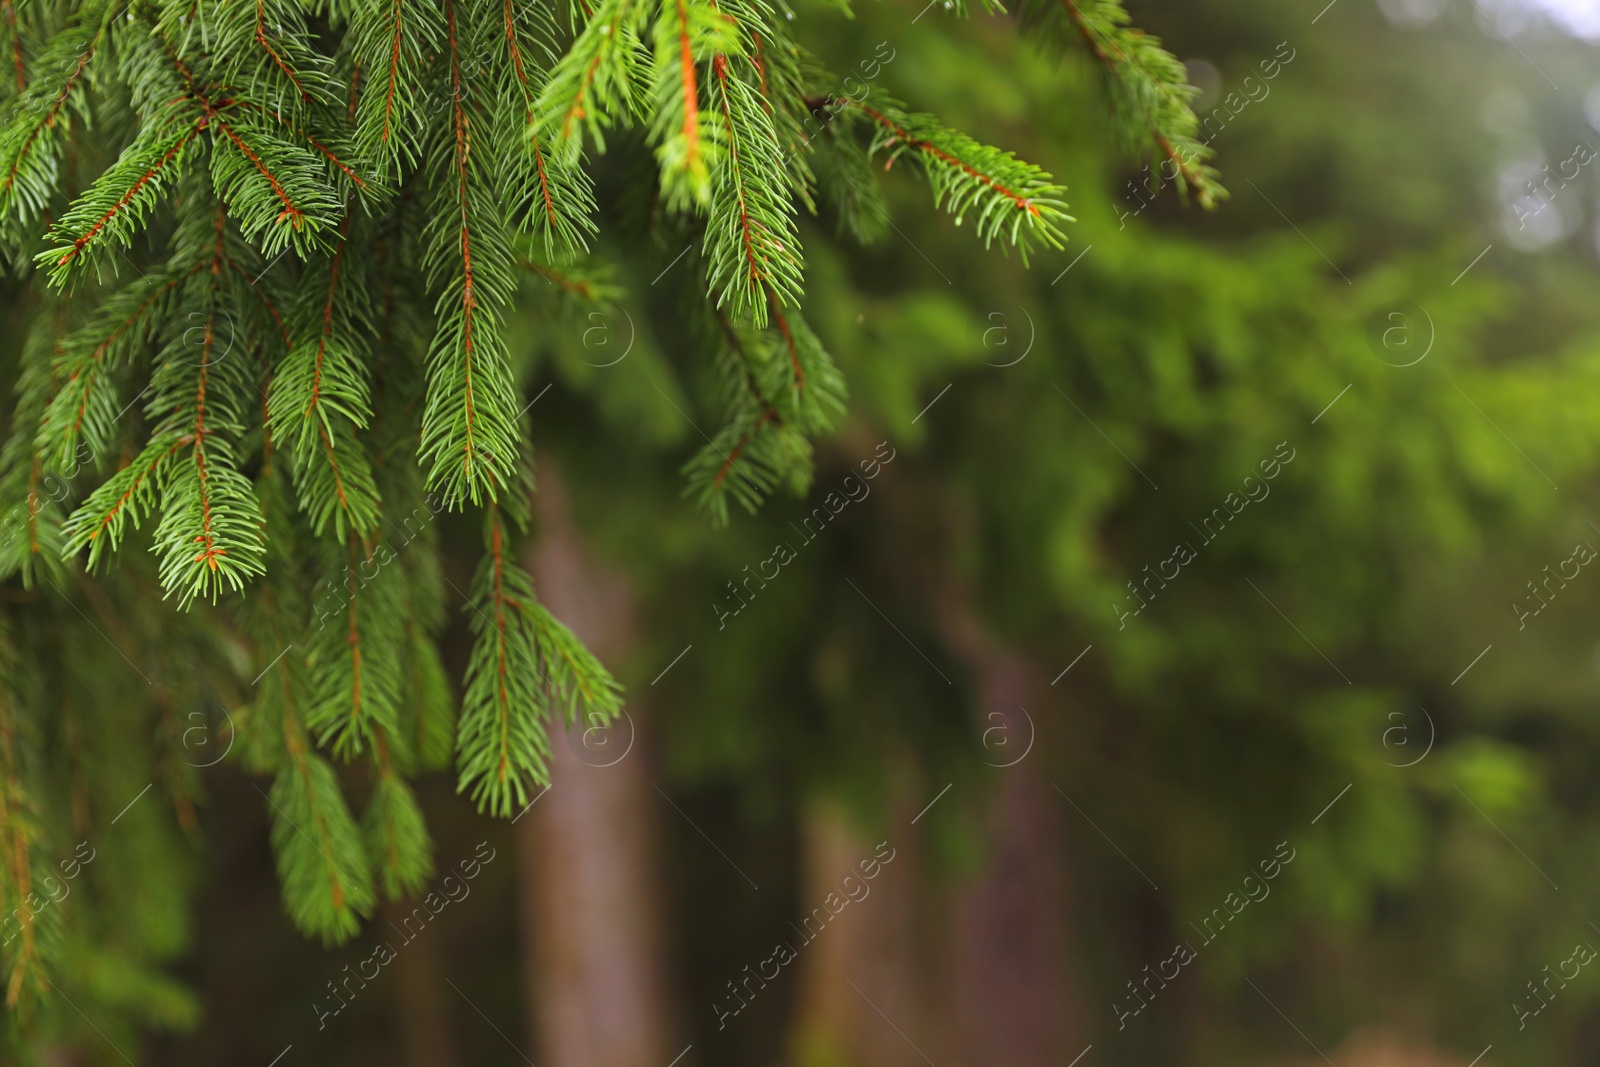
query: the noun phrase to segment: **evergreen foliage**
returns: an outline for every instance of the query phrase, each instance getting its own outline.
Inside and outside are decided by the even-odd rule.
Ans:
[[[545,782],[550,724],[617,715],[622,692],[605,668],[539,602],[514,547],[529,513],[531,459],[521,448],[526,405],[505,332],[523,286],[549,280],[565,306],[589,306],[610,292],[593,173],[603,154],[648,168],[628,179],[702,249],[702,301],[684,317],[701,335],[725,421],[686,466],[687,492],[719,523],[732,501],[752,511],[775,489],[808,487],[812,445],[845,411],[846,382],[807,322],[798,212],[835,204],[842,224],[864,239],[881,232],[877,169],[913,161],[941,206],[992,244],[1062,246],[1066,191],[1041,170],[887,99],[849,99],[766,0],[602,0],[558,13],[530,0],[94,1],[25,5],[12,45],[17,80],[0,79],[0,235],[33,310],[0,468],[0,576],[16,576],[27,598],[0,610],[5,689],[0,694],[0,898],[26,910],[33,873],[117,807],[139,782],[104,783],[66,819],[42,749],[66,743],[42,664],[57,658],[29,628],[48,616],[52,630],[135,650],[128,664],[163,661],[144,706],[175,737],[174,716],[218,702],[238,708],[225,735],[235,759],[262,777],[286,908],[299,929],[333,943],[352,937],[377,903],[418,887],[431,871],[431,844],[408,778],[454,764],[460,789],[493,815],[515,815]],[[1063,6],[1109,28],[1088,50],[1159,78],[1153,98],[1111,66],[1164,152],[1182,150],[1193,127],[1177,62],[1129,29],[1117,3]],[[450,610],[434,522],[445,511],[481,512],[486,546],[461,608],[474,639],[457,703],[435,642]],[[43,913],[0,951],[14,1026],[31,1024],[70,944],[96,949]],[[150,755],[153,776],[181,812],[195,803],[197,776],[169,751]],[[105,590],[149,613],[163,596],[176,608],[134,634],[101,631],[81,604],[116,630]],[[1193,167],[1195,193],[1208,204],[1216,194],[1210,169]],[[176,682],[187,660],[215,665],[189,684]],[[159,979],[154,951],[123,962]],[[189,1010],[174,993],[166,1023]]]
[[[1195,138],[1199,122],[1188,104],[1197,91],[1188,84],[1184,65],[1163,48],[1158,40],[1129,25],[1130,17],[1119,0],[1024,0],[1018,9],[1024,24],[1064,51],[1081,42],[1100,64],[1109,106],[1124,120],[1119,127],[1131,148],[1154,155],[1169,178],[1180,179],[1180,190],[1208,208],[1227,195],[1210,163],[1215,151]]]

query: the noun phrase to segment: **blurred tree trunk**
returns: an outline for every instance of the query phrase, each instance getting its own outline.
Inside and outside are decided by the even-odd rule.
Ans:
[[[515,827],[522,905],[524,966],[535,1057],[541,1067],[664,1067],[671,1057],[657,892],[662,882],[651,846],[653,819],[646,755],[633,730],[644,719],[637,699],[629,699],[629,718],[604,731],[580,721],[564,733],[552,730],[551,786]],[[535,498],[540,536],[529,562],[541,600],[607,665],[618,663],[631,643],[633,600],[625,578],[588,558],[574,527],[559,470],[547,459],[540,470],[540,490]]]
[[[1087,1026],[1075,980],[1072,900],[1055,793],[1029,772],[1026,760],[1008,769],[978,819],[986,852],[982,870],[943,891],[930,885],[916,834],[889,834],[896,858],[881,871],[866,899],[845,909],[799,950],[802,974],[792,1046],[800,1066],[913,1067],[924,1064],[1023,1067],[1062,1067],[1083,1050]],[[823,902],[876,846],[857,831],[842,811],[818,803],[803,818],[801,917]],[[1012,759],[1024,746],[1025,719],[1012,715],[1010,748],[990,746],[991,763]],[[1011,693],[996,674],[985,707]],[[915,810],[903,805],[891,825],[906,828]],[[985,729],[999,729],[986,717]]]
[[[1067,890],[1054,792],[1022,771],[1005,782],[981,819],[989,852],[987,867],[978,877],[960,886],[951,905],[952,942],[948,956],[946,986],[948,1012],[964,1062],[1019,1067],[1063,1067],[1083,1049],[1087,1029],[1071,963],[1075,956],[1068,922],[1073,902]]]
[[[892,878],[872,891],[887,907],[851,906],[803,953],[805,981],[795,1027],[801,1065],[842,1063],[854,1067],[933,1063],[943,1067],[1065,1067],[1084,1049],[1088,1026],[1075,965],[1074,902],[1059,800],[1041,773],[1047,757],[1032,751],[1038,722],[1023,710],[1040,669],[993,634],[957,569],[950,565],[973,535],[971,517],[954,510],[935,482],[903,479],[883,486],[887,515],[880,570],[898,576],[903,588],[920,590],[945,647],[963,660],[979,686],[974,718],[983,744],[973,755],[998,768],[994,791],[981,795],[982,870],[946,890],[935,891],[922,867],[914,833],[937,825],[939,806],[914,828],[908,818],[944,786],[936,782],[890,825],[908,828]],[[867,848],[836,815],[821,810],[807,818],[803,911],[836,886]],[[942,805],[974,802],[953,794]]]
[[[448,1006],[451,993],[443,978],[445,971],[436,937],[419,937],[397,955],[394,963],[395,977],[393,1001],[404,1067],[455,1067],[459,1063],[450,1031]],[[399,903],[385,903],[380,909],[380,917],[391,922],[403,921],[417,901],[408,899]]]
[[[819,927],[817,921],[789,942],[798,952],[801,971],[792,1043],[796,1061],[804,1067],[842,1065],[880,1067],[915,1067],[937,1052],[927,1029],[928,995],[919,977],[925,973],[919,954],[919,854],[909,834],[902,839],[891,836],[892,858],[868,884],[870,892]],[[850,874],[860,880],[859,862],[872,859],[877,843],[865,839],[843,811],[827,801],[814,802],[802,815],[802,854],[798,920],[803,924],[813,908],[824,909],[829,894],[844,895],[840,881]],[[910,814],[892,824],[906,826]]]
[[[979,683],[979,725],[985,762],[998,768],[999,783],[978,820],[987,852],[983,871],[957,886],[949,902],[944,1014],[963,1062],[1028,1067],[1059,1067],[1075,1059],[1087,1041],[1087,1025],[1074,965],[1077,947],[1070,931],[1074,908],[1058,796],[1036,773],[1046,758],[1033,752],[1038,724],[1027,707],[1029,681],[1040,673],[1030,662],[997,640],[959,589],[947,584],[935,614],[946,643],[964,659]]]

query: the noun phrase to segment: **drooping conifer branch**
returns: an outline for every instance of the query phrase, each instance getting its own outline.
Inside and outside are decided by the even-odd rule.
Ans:
[[[330,745],[336,755],[347,760],[375,745],[381,732],[392,735],[398,726],[401,631],[397,578],[388,555],[377,555],[352,529],[347,536],[343,567],[327,583],[342,595],[343,607],[337,614],[318,609],[317,629],[313,638],[318,675],[317,701],[308,721],[318,733],[319,743]]]
[[[362,0],[351,26],[352,57],[351,98],[355,103],[350,113],[355,125],[354,144],[377,177],[386,180],[418,162],[431,110],[448,90],[429,82],[430,58],[444,49],[444,28],[439,5],[421,0]]]
[[[1129,17],[1120,0],[1025,0],[1019,12],[1024,24],[1064,50],[1070,37],[1080,40],[1102,69],[1105,85],[1114,109],[1128,112],[1133,122],[1124,128],[1137,150],[1153,147],[1180,183],[1180,190],[1193,196],[1206,209],[1227,196],[1210,161],[1215,151],[1195,138],[1198,123],[1189,103],[1197,91],[1188,84],[1186,67],[1160,45],[1160,41],[1128,26]]]
[[[360,309],[367,301],[347,264],[352,217],[346,213],[330,259],[314,271],[319,282],[325,269],[326,277],[315,305],[305,305],[298,327],[300,341],[292,344],[273,378],[267,404],[269,422],[278,439],[293,445],[295,479],[314,531],[320,534],[332,521],[336,535],[369,533],[378,522],[379,500],[368,455],[357,432],[370,425],[370,388],[365,360],[370,322]]]
[[[738,367],[738,377],[749,397],[760,409],[769,422],[781,427],[783,420],[765,396],[752,371],[748,352],[733,323],[721,309],[714,309],[714,316]]]
[[[541,4],[502,0],[503,44],[506,58],[504,83],[491,122],[503,126],[516,151],[526,162],[510,170],[505,190],[509,216],[520,229],[540,236],[546,256],[570,257],[586,249],[595,231],[592,185],[578,155],[552,150],[540,129],[536,109],[538,100],[548,83],[548,71],[538,63],[528,44],[531,39],[548,53],[553,53],[554,27],[549,9]]]
[[[634,68],[642,51],[638,31],[645,14],[643,0],[600,0],[570,48],[553,67],[536,104],[537,130],[567,161],[577,161],[585,135],[593,139],[596,151],[605,151],[604,131],[627,122],[634,107]]]
[[[848,106],[868,117],[876,127],[870,154],[883,154],[885,171],[906,154],[917,161],[934,192],[935,204],[954,214],[959,225],[969,211],[976,213],[975,228],[988,244],[1001,237],[1018,248],[1026,262],[1030,236],[1051,247],[1061,247],[1065,239],[1058,223],[1073,221],[1065,212],[1065,188],[1053,183],[1048,173],[1003,151],[982,144],[923,115],[907,113],[891,101],[883,100],[876,106],[847,100]]]
[[[256,15],[254,32],[255,40],[276,67],[288,80],[303,103],[310,103],[312,98],[303,85],[299,76],[274,46],[267,36],[266,7],[266,0],[256,0]]]
[[[469,623],[476,637],[469,662],[458,730],[458,791],[469,791],[481,808],[506,816],[529,802],[529,785],[547,782],[548,725],[551,718],[569,722],[582,713],[585,721],[607,721],[620,710],[620,691],[613,679],[572,634],[537,602],[530,577],[508,556],[502,507],[491,504],[486,520],[486,552],[469,593]]]
[[[201,128],[199,121],[177,124],[178,129],[147,127],[118,161],[70,208],[51,233],[55,239],[67,242],[40,254],[37,258],[57,287],[63,286],[82,269],[84,253],[107,244],[125,248],[167,184],[172,184],[171,172],[178,167],[184,151]]]
[[[459,232],[461,267],[461,349],[464,413],[463,471],[466,482],[474,483],[478,478],[474,465],[479,462],[479,447],[474,439],[475,422],[474,361],[477,354],[474,345],[474,328],[479,310],[473,254],[472,200],[468,169],[471,135],[463,94],[468,91],[462,75],[454,1],[445,0],[450,64],[452,145],[456,183],[456,205],[459,212]]]
[[[105,4],[86,4],[71,23],[50,42],[37,65],[49,74],[36,79],[30,87],[20,80],[18,105],[0,135],[0,167],[5,175],[0,181],[0,231],[11,241],[19,241],[38,218],[55,192],[56,170],[70,130],[71,113],[82,108],[86,73],[103,40],[107,29]],[[21,40],[14,37],[15,57],[21,79]],[[14,9],[7,0],[8,18],[14,18]]]
[[[369,193],[378,191],[351,166],[344,158],[286,116],[271,108],[262,108],[250,101],[230,99],[229,105],[261,111],[291,131],[295,137],[303,141],[319,153],[360,192]]]
[[[16,89],[19,96],[27,89],[27,78],[22,43],[14,0],[3,0],[0,4],[0,10],[3,14],[11,44],[14,71],[16,79]]]
[[[498,197],[484,179],[482,153],[493,152],[493,142],[474,144],[477,104],[463,70],[465,43],[478,28],[463,19],[463,8],[454,0],[445,0],[449,101],[437,134],[441,214],[433,225],[427,264],[439,290],[441,323],[429,355],[431,384],[423,417],[422,448],[430,469],[430,483],[441,488],[452,503],[493,499],[496,485],[508,480],[518,446],[509,369],[500,330],[499,311],[509,299],[510,256]]]
[[[56,361],[57,373],[66,377],[40,421],[37,440],[55,466],[66,468],[78,450],[81,436],[91,456],[108,457],[119,411],[114,394],[99,386],[103,377],[124,367],[172,315],[183,286],[207,265],[199,261],[182,270],[148,275],[109,298],[93,322],[63,339]]]
[[[419,891],[433,871],[432,850],[422,813],[411,788],[400,772],[401,757],[394,750],[397,739],[379,728],[374,733],[374,761],[378,776],[363,820],[363,831],[368,853],[373,857],[382,890],[387,899],[396,900]]]
[[[801,293],[801,266],[792,205],[787,202],[786,187],[782,184],[780,151],[769,113],[761,106],[760,97],[724,53],[713,56],[711,94],[723,149],[703,246],[710,262],[709,279],[719,305],[727,304],[735,316],[749,316],[759,327],[766,324],[769,305],[798,305]]]

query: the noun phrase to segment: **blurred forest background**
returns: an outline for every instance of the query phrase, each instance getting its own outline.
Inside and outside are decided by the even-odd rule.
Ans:
[[[518,330],[541,481],[531,564],[545,600],[627,684],[629,718],[555,743],[553,786],[514,825],[478,818],[443,774],[421,787],[441,871],[482,864],[421,934],[391,907],[352,943],[332,952],[295,934],[282,910],[259,792],[231,762],[209,768],[191,842],[167,805],[145,803],[100,836],[96,876],[137,886],[126,922],[170,930],[170,1031],[114,1022],[94,1062],[237,1063],[596,1067],[1000,1065],[1600,1063],[1600,864],[1600,580],[1586,565],[1600,545],[1600,169],[1600,6],[1552,0],[1135,0],[1132,17],[1187,63],[1231,199],[1205,212],[1118,150],[1087,55],[1043,56],[994,16],[960,21],[939,2],[884,0],[798,30],[834,70],[871,71],[867,83],[1045,167],[1072,190],[1072,242],[1031,262],[981,250],[907,178],[889,175],[889,216],[866,251],[839,237],[829,205],[803,227],[812,323],[853,384],[850,419],[820,451],[815,487],[716,530],[680,496],[682,466],[710,419],[683,375],[696,342],[659,328],[699,276],[664,239],[602,311],[553,316],[545,280],[529,275]],[[131,823],[149,848],[191,856],[181,879],[141,884],[149,853],[119,853],[114,835]],[[463,587],[477,553],[471,520],[439,519]],[[608,179],[599,166],[602,208],[615,220],[644,219]],[[386,941],[395,955],[371,981],[347,981]]]

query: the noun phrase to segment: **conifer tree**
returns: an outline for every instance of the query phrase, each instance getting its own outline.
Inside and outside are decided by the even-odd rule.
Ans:
[[[0,572],[19,595],[0,606],[0,898],[8,924],[0,965],[12,1028],[65,1015],[52,990],[69,960],[114,961],[140,988],[127,1025],[180,1023],[194,1008],[158,967],[182,940],[176,914],[116,948],[106,936],[117,910],[109,894],[72,914],[40,905],[37,884],[151,779],[189,830],[201,785],[181,750],[187,718],[220,703],[237,709],[217,743],[262,780],[285,905],[297,928],[330,944],[351,938],[378,902],[418,889],[431,873],[431,844],[410,780],[447,767],[484,813],[514,816],[546,780],[550,724],[618,714],[621,687],[540,602],[515,548],[528,523],[534,468],[523,443],[529,417],[506,327],[528,284],[552,280],[570,306],[604,301],[614,257],[651,246],[603,227],[597,174],[637,191],[658,231],[684,235],[698,250],[697,300],[682,315],[725,419],[684,467],[685,491],[718,524],[777,490],[807,488],[812,445],[846,410],[846,382],[807,322],[799,212],[830,214],[864,240],[881,232],[880,173],[899,164],[926,179],[936,206],[1020,257],[1065,245],[1066,191],[1041,169],[912,110],[878,85],[856,95],[797,42],[789,6],[760,0],[326,0],[213,0],[35,0],[0,22],[15,78],[0,78],[0,223],[23,340],[0,470]],[[1077,49],[1105,71],[1109,105],[1138,151],[1171,161],[1202,205],[1222,195],[1194,132],[1182,65],[1128,23],[1116,0],[1028,0],[1018,23],[1049,46]],[[440,561],[445,514],[470,513],[483,539],[471,587],[453,590]],[[459,609],[474,639],[463,678],[449,678],[435,639]],[[115,778],[84,782],[82,746],[123,737],[128,751]],[[114,648],[146,684],[131,700],[114,679],[77,677],[67,663],[107,663]],[[142,812],[124,824],[172,849],[164,817]]]

